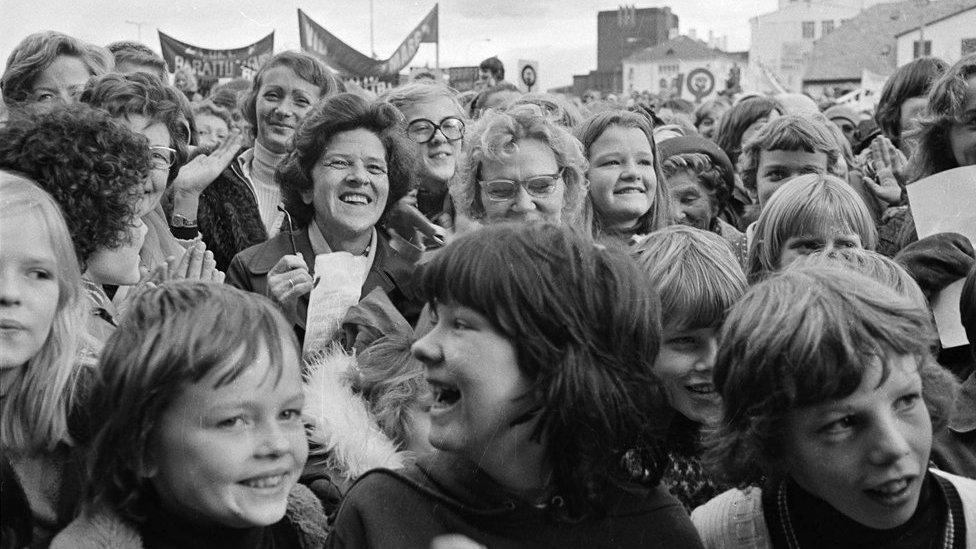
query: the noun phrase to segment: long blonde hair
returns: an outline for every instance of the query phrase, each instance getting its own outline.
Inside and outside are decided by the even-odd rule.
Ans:
[[[68,413],[74,399],[75,361],[79,332],[84,328],[82,315],[80,269],[67,226],[59,208],[51,196],[27,178],[10,172],[0,171],[0,214],[5,218],[21,215],[31,215],[43,221],[57,264],[56,274],[59,290],[56,313],[48,336],[41,348],[7,383],[6,394],[0,401],[0,444],[5,452],[28,453],[53,450],[60,442],[71,442],[68,432]]]

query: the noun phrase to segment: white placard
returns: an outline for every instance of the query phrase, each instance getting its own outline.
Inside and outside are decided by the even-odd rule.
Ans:
[[[368,270],[368,259],[364,256],[354,256],[347,252],[334,252],[317,255],[315,260],[313,289],[310,296],[304,344],[303,355],[328,349],[333,340],[348,309],[358,303]]]
[[[944,171],[920,180],[906,187],[919,239],[941,232],[954,232],[965,236],[976,245],[976,166],[968,166]],[[968,341],[961,323],[959,307],[963,280],[950,285],[932,299],[931,304],[943,347],[948,348],[965,345]]]

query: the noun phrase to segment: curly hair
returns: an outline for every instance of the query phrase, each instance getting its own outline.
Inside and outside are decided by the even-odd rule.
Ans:
[[[318,87],[320,92],[319,98],[345,91],[343,85],[321,61],[308,53],[290,50],[276,54],[265,62],[258,71],[254,78],[249,93],[240,106],[244,119],[250,126],[252,134],[256,136],[258,125],[256,108],[257,98],[263,83],[264,76],[268,70],[280,66],[288,67],[300,78]]]
[[[105,49],[85,42],[65,34],[53,31],[44,31],[29,35],[18,44],[8,57],[5,71],[0,79],[0,88],[4,102],[11,106],[29,101],[33,85],[38,75],[59,57],[65,56],[79,58],[87,68],[91,76],[98,76],[106,73],[114,68],[114,60],[111,53]]]
[[[786,183],[775,192],[761,212],[755,226],[755,235],[747,254],[747,274],[751,284],[782,268],[780,261],[783,248],[790,238],[811,235],[819,235],[839,230],[844,230],[859,236],[863,248],[873,250],[877,244],[877,230],[872,216],[863,201],[853,188],[843,180],[830,175],[808,174],[794,178]]]
[[[784,109],[773,99],[762,96],[753,96],[736,103],[724,113],[718,122],[718,126],[713,137],[714,141],[726,154],[734,166],[736,165],[743,146],[742,139],[745,132],[752,124],[763,118],[767,118],[774,112],[782,114]]]
[[[570,131],[577,127],[583,120],[583,116],[579,109],[570,102],[560,96],[548,93],[534,92],[521,95],[512,102],[511,106],[523,104],[533,104],[542,108],[550,119]]]
[[[653,154],[654,162],[654,170],[657,182],[653,204],[637,221],[637,234],[646,234],[670,225],[670,201],[666,187],[657,145],[654,139],[652,123],[648,117],[637,113],[623,110],[608,110],[596,113],[588,117],[576,127],[574,134],[581,143],[588,161],[591,147],[608,128],[615,126],[640,130],[647,139]],[[595,231],[598,235],[603,229],[600,212],[594,211],[593,219]]]
[[[531,104],[513,106],[505,111],[490,111],[475,123],[465,138],[465,146],[458,170],[458,176],[451,181],[449,191],[459,212],[472,219],[480,220],[485,217],[485,210],[481,200],[479,178],[484,161],[505,162],[520,141],[533,139],[540,141],[552,150],[558,167],[562,170],[566,188],[561,218],[564,223],[573,224],[582,220],[584,204],[588,185],[584,175],[587,165],[580,142],[565,129],[549,119],[539,106]]]
[[[629,449],[649,447],[647,442],[663,436],[669,416],[667,400],[651,370],[659,349],[661,334],[660,306],[656,293],[645,283],[636,263],[622,251],[597,245],[582,232],[551,223],[500,223],[460,237],[436,255],[420,274],[419,292],[429,304],[456,303],[478,312],[514,346],[518,369],[531,381],[525,399],[538,409],[534,438],[544,444],[547,463],[553,470],[552,487],[566,507],[549,511],[578,517],[600,512],[610,485],[630,478],[621,469],[621,458]],[[652,484],[660,480],[665,462],[647,463]]]
[[[92,80],[81,95],[82,102],[109,112],[114,118],[123,119],[135,115],[146,117],[151,123],[160,123],[165,126],[170,137],[170,146],[177,151],[176,160],[169,171],[168,184],[175,179],[181,166],[187,161],[189,139],[183,94],[173,87],[163,82],[154,75],[146,73],[119,74],[111,73]]]
[[[67,222],[82,271],[95,250],[117,248],[128,240],[142,183],[151,168],[147,143],[144,137],[135,134],[105,111],[93,108],[85,104],[76,104],[44,113],[30,111],[13,113],[5,125],[0,126],[0,168],[19,172],[32,179],[52,196],[60,206]]]
[[[953,125],[963,123],[964,109],[969,86],[966,82],[976,74],[976,54],[971,54],[962,58],[953,65],[933,84],[928,96],[928,115],[919,120],[920,126],[918,137],[918,145],[908,167],[910,181],[915,181],[940,172],[959,167],[951,146],[949,135]]]
[[[705,190],[709,197],[715,214],[724,211],[728,205],[731,197],[731,189],[726,182],[726,176],[721,166],[712,163],[712,157],[706,154],[696,152],[672,155],[662,161],[662,171],[666,180],[684,172],[691,173]]]
[[[724,416],[719,428],[707,438],[705,458],[717,476],[736,486],[758,485],[765,477],[781,477],[785,472],[784,458],[788,412],[848,396],[858,388],[867,371],[879,364],[886,379],[893,357],[914,356],[922,379],[922,394],[936,432],[946,425],[959,386],[951,374],[936,362],[930,348],[938,339],[928,311],[865,275],[838,269],[787,269],[749,289],[731,309],[722,330],[713,379],[724,401]]]
[[[383,216],[410,190],[413,159],[410,152],[414,147],[405,137],[402,114],[391,104],[380,102],[370,102],[354,94],[342,93],[327,98],[317,103],[302,121],[295,131],[293,148],[279,164],[274,178],[282,188],[283,202],[297,227],[304,227],[311,223],[315,214],[314,206],[303,202],[302,194],[314,188],[311,172],[332,139],[341,133],[356,129],[365,129],[375,134],[385,147],[390,189]]]
[[[227,285],[188,280],[172,282],[147,291],[132,304],[130,310],[106,343],[98,364],[91,394],[92,425],[97,426],[88,457],[88,500],[105,506],[139,525],[145,518],[145,497],[149,489],[145,476],[151,442],[164,414],[189,383],[196,383],[210,376],[217,376],[216,388],[232,383],[254,366],[253,359],[236,360],[235,357],[254,357],[264,350],[269,357],[269,375],[279,380],[286,368],[300,368],[299,364],[286,361],[286,348],[291,347],[296,358],[299,354],[299,347],[292,328],[272,302],[265,297]]]
[[[875,120],[884,135],[888,137],[897,148],[899,144],[903,128],[900,127],[901,119],[901,106],[906,100],[916,97],[923,97],[927,95],[934,81],[944,74],[948,68],[948,64],[939,58],[925,57],[913,61],[901,67],[886,81],[879,98],[875,114]]]

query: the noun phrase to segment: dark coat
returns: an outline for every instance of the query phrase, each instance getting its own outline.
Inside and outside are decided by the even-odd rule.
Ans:
[[[360,299],[365,298],[374,288],[381,288],[408,322],[412,323],[417,319],[422,305],[415,299],[412,285],[415,265],[393,250],[385,237],[378,231],[375,258],[364,282]],[[268,296],[267,274],[284,255],[294,254],[288,232],[282,232],[266,242],[251,247],[234,256],[226,273],[226,283],[241,289]],[[312,247],[307,227],[294,233],[295,246],[309,267],[309,273],[314,277],[315,254]],[[307,314],[309,295],[305,294],[299,301],[299,315],[304,318]]]
[[[420,459],[416,464],[401,471],[376,469],[361,476],[347,494],[336,517],[329,540],[329,547],[414,548],[429,548],[434,537],[449,534],[460,534],[490,548],[565,547],[609,548],[630,547],[681,549],[703,547],[685,509],[662,487],[614,487],[608,497],[606,515],[575,522],[554,520],[547,511],[512,496],[469,461],[441,452]]]
[[[226,272],[233,257],[243,250],[267,240],[268,235],[261,218],[256,198],[241,170],[237,158],[204,190],[199,199],[197,223],[203,240],[213,253],[217,268]]]

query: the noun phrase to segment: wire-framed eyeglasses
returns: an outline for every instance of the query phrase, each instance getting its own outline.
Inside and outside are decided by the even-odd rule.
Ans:
[[[460,118],[454,117],[448,117],[441,120],[440,125],[428,119],[417,119],[412,121],[408,124],[406,132],[409,139],[419,144],[428,143],[439,129],[447,141],[455,141],[463,138],[465,130],[465,124]]]
[[[170,147],[158,146],[150,146],[149,148],[151,165],[154,169],[167,170],[174,164],[176,156],[176,150]]]

